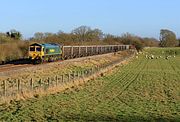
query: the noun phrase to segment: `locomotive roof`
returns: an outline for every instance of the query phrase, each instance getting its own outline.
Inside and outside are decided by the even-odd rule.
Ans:
[[[48,47],[61,46],[59,44],[53,43],[34,43],[29,46],[41,46]]]

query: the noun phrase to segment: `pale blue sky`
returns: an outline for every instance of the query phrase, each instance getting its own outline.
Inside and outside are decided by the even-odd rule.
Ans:
[[[71,30],[77,27],[82,25],[86,25],[95,28],[100,28],[103,32],[112,34],[116,35],[120,35],[127,32],[140,36],[145,37],[153,37],[158,38],[160,29],[164,28],[169,29],[173,31],[180,37],[180,0],[0,0],[0,32],[5,32],[11,29],[16,29],[20,31],[26,38],[32,36],[36,32],[57,32],[60,30],[67,32],[71,32]]]

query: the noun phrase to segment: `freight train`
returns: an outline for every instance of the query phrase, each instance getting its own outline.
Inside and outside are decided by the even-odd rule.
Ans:
[[[83,57],[95,55],[109,53],[126,50],[130,49],[133,47],[130,45],[100,45],[82,46],[65,46],[53,43],[34,43],[29,46],[29,58],[32,63],[37,64],[45,62],[50,62],[60,60],[70,59],[73,58]]]

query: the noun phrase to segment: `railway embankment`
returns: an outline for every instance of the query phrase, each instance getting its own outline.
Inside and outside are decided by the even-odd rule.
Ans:
[[[13,95],[16,99],[17,98],[17,94],[22,94],[18,96],[20,96],[24,98],[29,97],[33,97],[34,95],[34,91],[45,94],[44,93],[44,91],[51,90],[51,92],[56,92],[60,90],[63,90],[69,87],[83,83],[89,79],[91,79],[103,74],[105,72],[113,67],[120,62],[121,62],[127,59],[133,55],[135,53],[132,51],[121,51],[121,52],[106,54],[102,55],[92,56],[81,58],[68,60],[64,61],[54,62],[50,63],[24,67],[17,69],[9,70],[4,72],[0,72],[1,89],[0,93],[1,97],[8,98],[8,96],[11,100]],[[29,95],[25,94],[28,90]]]

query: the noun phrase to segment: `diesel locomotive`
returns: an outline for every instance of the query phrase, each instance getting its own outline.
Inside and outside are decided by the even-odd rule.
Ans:
[[[35,44],[31,44],[29,47],[29,59],[34,63],[38,64],[44,62],[49,62],[62,59],[62,46],[57,44],[49,43],[39,44],[41,43],[33,43]]]
[[[50,62],[60,60],[69,59],[73,58],[84,57],[94,55],[109,53],[120,51],[127,50],[131,49],[133,47],[130,45],[99,45],[81,46],[65,46],[57,44],[51,43],[34,43],[29,46],[29,58],[32,63],[37,64],[45,62]]]

